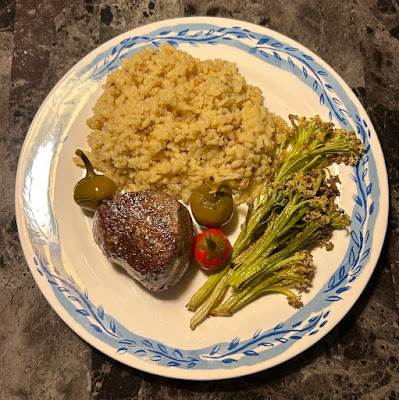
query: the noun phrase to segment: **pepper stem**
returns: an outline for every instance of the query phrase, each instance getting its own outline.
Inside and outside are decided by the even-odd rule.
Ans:
[[[213,184],[209,193],[211,194],[215,194],[223,189],[227,189],[230,193],[232,189],[236,189],[237,187],[237,181],[233,179],[228,179],[220,182],[216,183]]]
[[[217,246],[216,242],[213,240],[209,232],[206,232],[205,237],[206,243],[210,250],[215,250]]]
[[[80,157],[83,161],[84,162],[87,173],[87,175],[96,175],[94,171],[93,167],[90,161],[83,151],[79,149],[78,148],[75,152],[76,155]]]

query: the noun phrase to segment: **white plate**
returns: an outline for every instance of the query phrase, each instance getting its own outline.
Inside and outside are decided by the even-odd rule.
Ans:
[[[36,282],[53,308],[68,325],[88,343],[122,363],[155,374],[182,379],[207,380],[230,378],[253,373],[279,364],[304,351],[323,337],[342,319],[360,295],[371,276],[382,248],[386,229],[388,208],[388,190],[386,169],[378,138],[366,113],[353,93],[338,75],[322,60],[306,48],[279,33],[245,22],[216,18],[186,18],[160,22],[135,29],[104,44],[77,63],[61,80],[47,97],[32,123],[21,154],[16,183],[16,210],[19,233],[25,255]],[[73,186],[82,177],[82,170],[73,166],[72,157],[76,148],[87,148],[86,137],[89,130],[85,123],[98,96],[106,74],[120,65],[121,59],[147,46],[157,46],[165,41],[200,58],[222,58],[236,63],[248,82],[260,86],[265,97],[265,105],[272,111],[286,118],[289,113],[310,116],[317,114],[343,128],[354,130],[366,144],[367,153],[357,168],[339,167],[343,192],[340,204],[352,217],[350,232],[341,231],[334,236],[335,248],[332,252],[315,251],[316,273],[312,288],[303,297],[306,306],[298,310],[292,309],[282,295],[267,295],[230,318],[210,318],[194,331],[189,330],[189,321],[192,314],[183,307],[205,278],[204,273],[193,267],[177,287],[163,294],[151,294],[138,283],[106,261],[93,241],[91,233],[91,221],[72,200]]]

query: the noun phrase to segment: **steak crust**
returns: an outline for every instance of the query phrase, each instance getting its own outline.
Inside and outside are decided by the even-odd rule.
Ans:
[[[178,283],[186,271],[192,258],[194,239],[192,220],[189,213],[185,206],[172,197],[162,192],[149,190],[138,192],[130,192],[123,195],[118,200],[106,200],[96,210],[93,221],[93,232],[94,240],[109,260],[120,265],[135,279],[139,281],[147,288],[154,291],[160,291],[168,289]]]

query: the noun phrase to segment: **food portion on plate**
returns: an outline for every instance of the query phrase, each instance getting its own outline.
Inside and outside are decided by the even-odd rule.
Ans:
[[[86,171],[86,175],[74,186],[74,199],[77,204],[84,209],[91,211],[95,211],[103,202],[106,199],[112,199],[118,194],[118,190],[113,180],[103,175],[96,173],[89,159],[82,150],[78,149],[75,153],[84,163]]]
[[[193,191],[189,200],[191,211],[196,221],[202,226],[209,228],[219,228],[229,222],[234,212],[234,201],[232,193],[232,189],[237,187],[237,182],[231,179],[216,183],[211,184],[206,182],[199,188]]]
[[[331,249],[330,238],[332,231],[349,227],[349,217],[337,204],[339,178],[332,175],[328,168],[334,163],[357,164],[365,148],[353,132],[335,128],[333,123],[325,123],[317,116],[310,118],[289,116],[291,127],[280,117],[268,111],[263,105],[264,100],[260,89],[247,83],[234,63],[220,60],[200,60],[165,43],[158,50],[148,47],[122,62],[121,67],[108,75],[103,91],[93,109],[94,114],[87,122],[91,130],[87,140],[90,150],[85,154],[77,152],[86,166],[87,174],[75,187],[75,201],[84,208],[94,209],[93,233],[96,242],[109,260],[121,264],[132,277],[140,281],[150,290],[165,290],[175,285],[182,277],[194,255],[198,264],[207,269],[216,270],[190,299],[186,307],[195,312],[190,328],[195,329],[207,316],[229,316],[263,294],[272,292],[285,294],[292,306],[301,306],[300,296],[293,289],[303,290],[309,288],[313,272],[310,248],[323,245]],[[232,245],[220,229],[230,220],[234,206],[244,202],[248,203],[248,212],[237,239]],[[196,222],[205,230],[199,233],[194,246],[192,220],[184,204],[190,207]],[[92,187],[94,180],[103,179],[105,190],[100,193]],[[95,175],[93,167],[105,175]],[[93,195],[91,200],[84,195],[89,192]]]
[[[115,200],[106,200],[96,209],[93,220],[93,234],[95,241],[107,258],[111,261],[120,265],[135,279],[139,281],[150,290],[155,291],[167,290],[178,283],[186,271],[192,259],[194,237],[192,220],[186,207],[174,198],[163,192],[147,190],[138,192],[127,192]]]
[[[123,60],[120,67],[108,75],[101,94],[93,109],[93,115],[87,122],[91,130],[87,139],[90,150],[87,154],[94,167],[113,180],[121,191],[160,190],[186,203],[194,191],[210,180],[218,183],[227,179],[234,179],[237,183],[237,188],[233,190],[236,204],[248,201],[257,190],[265,175],[269,173],[271,152],[281,137],[286,124],[284,120],[270,112],[263,105],[264,100],[260,89],[247,83],[234,63],[220,60],[200,60],[168,44],[162,44],[159,50],[149,47]]]
[[[289,303],[294,306],[303,306],[300,297],[290,289],[306,290],[310,285],[313,272],[312,259],[308,249],[324,245],[328,249],[333,248],[329,240],[333,231],[346,228],[350,223],[349,216],[338,207],[337,200],[340,194],[337,185],[339,178],[331,174],[328,168],[333,163],[357,164],[364,151],[364,145],[353,132],[334,128],[334,123],[325,123],[317,116],[313,118],[300,118],[290,115],[292,128],[287,130],[284,139],[277,147],[273,158],[272,173],[265,177],[264,184],[258,194],[249,205],[246,219],[234,244],[230,260],[221,270],[211,276],[192,297],[186,306],[191,310],[197,311],[189,324],[193,330],[208,316],[230,316],[253,300],[266,293],[281,293],[287,296]],[[227,293],[230,288],[234,293]]]
[[[204,230],[198,234],[195,240],[194,257],[196,262],[203,268],[209,270],[216,270],[224,266],[229,261],[232,251],[232,246],[227,236],[221,230],[214,228]]]

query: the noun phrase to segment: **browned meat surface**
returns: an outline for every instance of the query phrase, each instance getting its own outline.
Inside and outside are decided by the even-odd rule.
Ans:
[[[115,201],[107,200],[96,210],[93,222],[93,231],[94,239],[108,259],[123,266],[127,272],[150,290],[158,291],[165,290],[173,286],[180,280],[187,269],[192,257],[193,243],[193,229],[191,217],[187,209],[175,199],[165,193],[153,191],[128,192]]]

